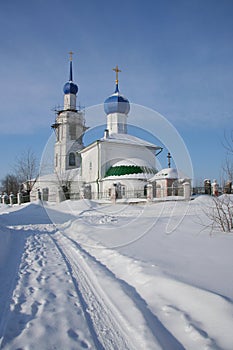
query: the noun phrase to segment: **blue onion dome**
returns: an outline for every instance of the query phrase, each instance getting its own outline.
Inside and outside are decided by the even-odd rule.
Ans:
[[[64,94],[74,94],[76,95],[78,91],[78,86],[71,81],[68,82],[64,85],[63,90]]]
[[[72,61],[70,61],[70,70],[69,81],[64,85],[63,90],[64,94],[74,94],[76,95],[78,91],[78,86],[74,83],[73,82],[72,64]]]
[[[107,115],[109,114],[116,113],[128,114],[130,110],[130,104],[127,98],[120,94],[118,87],[118,83],[116,83],[116,88],[114,93],[105,100],[104,105],[104,110]]]

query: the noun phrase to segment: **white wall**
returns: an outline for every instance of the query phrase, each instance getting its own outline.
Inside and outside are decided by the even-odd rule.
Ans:
[[[145,147],[134,145],[129,145],[120,143],[116,143],[105,141],[98,141],[82,152],[81,151],[82,161],[82,178],[84,182],[91,184],[93,192],[100,192],[107,191],[108,187],[112,187],[113,181],[111,180],[108,184],[105,180],[97,185],[97,179],[104,179],[107,170],[118,161],[130,158],[138,158],[143,160],[147,162],[151,167],[155,167],[155,153]],[[127,181],[127,190],[136,189],[143,190],[144,186],[147,182],[131,179]]]
[[[109,142],[102,142],[101,145],[101,177],[104,177],[107,170],[118,161],[130,158],[138,158],[143,160],[148,163],[151,167],[155,168],[156,164],[155,163],[155,153],[149,150],[145,147],[135,145],[131,145]]]

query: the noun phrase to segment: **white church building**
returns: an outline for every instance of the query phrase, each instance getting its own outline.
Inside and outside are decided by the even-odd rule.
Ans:
[[[85,124],[84,111],[77,109],[76,102],[78,87],[73,81],[72,54],[70,55],[69,80],[64,86],[64,107],[57,112],[55,123],[52,126],[55,132],[56,138],[54,146],[54,173],[39,177],[31,193],[31,197],[35,198],[39,192],[45,200],[89,198],[97,199],[128,198],[142,197],[147,198],[147,186],[154,182],[149,182],[157,174],[156,161],[156,156],[162,151],[161,147],[127,133],[127,122],[130,110],[130,104],[127,98],[122,95],[119,90],[118,74],[120,71],[117,66],[113,69],[116,73],[115,90],[104,102],[104,111],[106,115],[106,127],[103,137],[88,145],[84,145],[83,138],[87,128]]]

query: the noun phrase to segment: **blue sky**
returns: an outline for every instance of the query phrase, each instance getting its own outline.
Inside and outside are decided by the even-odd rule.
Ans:
[[[0,180],[7,173],[11,172],[16,157],[30,147],[39,157],[51,133],[50,125],[54,122],[53,107],[63,103],[63,86],[68,78],[68,51],[74,51],[74,80],[79,86],[78,102],[87,107],[101,103],[114,91],[114,73],[112,69],[117,63],[122,71],[120,75],[120,90],[131,102],[156,110],[171,122],[182,137],[190,153],[196,179],[213,178],[219,179],[226,152],[222,144],[224,140],[224,132],[228,132],[232,129],[233,109],[233,0],[127,0],[121,1],[37,0],[11,0],[1,3],[0,20],[0,94],[1,98],[0,159]],[[104,112],[102,116],[96,115],[102,125],[104,118]],[[166,153],[160,155],[161,161],[166,160]],[[145,128],[150,128],[145,119]]]

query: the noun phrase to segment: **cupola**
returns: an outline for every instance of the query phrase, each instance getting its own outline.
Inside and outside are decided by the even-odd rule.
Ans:
[[[106,99],[104,103],[104,110],[107,115],[115,113],[128,114],[130,110],[130,104],[127,98],[124,97],[119,91],[118,76],[118,72],[121,72],[118,67],[119,66],[115,66],[117,67],[112,69],[116,72],[116,81],[115,92]]]

